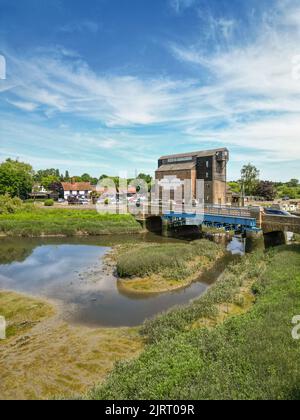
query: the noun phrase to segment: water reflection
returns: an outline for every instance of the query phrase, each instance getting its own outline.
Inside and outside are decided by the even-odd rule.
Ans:
[[[245,254],[246,244],[246,239],[239,236],[234,236],[231,241],[227,246],[227,251],[231,252],[232,255],[238,255],[242,256]]]
[[[111,249],[109,245],[121,242],[116,238],[105,239],[94,238],[74,239],[37,240],[22,240],[18,245],[20,249],[28,249],[28,255],[22,253],[22,259],[18,258],[13,262],[0,265],[0,288],[13,290],[54,299],[61,303],[64,318],[71,322],[94,326],[133,326],[141,324],[144,320],[168,309],[173,306],[186,303],[204,293],[208,286],[214,282],[222,272],[230,257],[226,258],[218,263],[214,268],[203,275],[199,282],[195,282],[187,288],[169,293],[151,296],[132,295],[118,289],[118,283],[112,272],[104,267],[102,261],[104,255]],[[130,241],[154,240],[153,235],[146,238],[129,238]],[[6,246],[12,247],[12,240],[8,240]],[[165,241],[160,237],[156,237],[158,242]],[[4,245],[3,240],[0,247]]]

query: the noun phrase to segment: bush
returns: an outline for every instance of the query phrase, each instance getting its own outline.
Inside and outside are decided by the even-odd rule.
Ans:
[[[54,200],[52,199],[47,199],[46,201],[45,199],[44,206],[49,207],[50,207],[54,206]]]
[[[0,195],[0,214],[8,214],[15,213],[23,207],[23,201],[16,197],[12,198],[9,194],[4,194],[6,195]]]

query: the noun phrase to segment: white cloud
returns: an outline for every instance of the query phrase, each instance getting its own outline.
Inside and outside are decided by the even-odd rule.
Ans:
[[[22,110],[26,111],[31,112],[37,109],[37,105],[31,102],[27,102],[13,101],[8,101],[10,104]]]
[[[153,149],[147,145],[149,137],[140,136],[139,128],[150,127],[155,134],[150,142],[161,146],[166,137],[172,142],[171,135],[167,137],[166,132],[176,133],[176,138],[187,144],[196,145],[200,148],[202,143],[208,142],[232,145],[236,148],[259,151],[259,158],[272,162],[299,160],[300,152],[300,81],[294,77],[293,58],[300,55],[300,33],[296,24],[299,8],[292,9],[290,1],[290,7],[275,10],[257,31],[258,35],[255,40],[234,41],[237,21],[211,17],[209,24],[211,32],[208,36],[215,40],[221,34],[227,43],[226,49],[220,48],[204,54],[201,45],[171,45],[171,51],[176,58],[195,70],[199,69],[199,78],[175,80],[158,76],[152,79],[147,79],[129,76],[115,76],[97,73],[75,54],[64,54],[62,47],[56,51],[40,51],[28,58],[8,54],[12,78],[6,81],[11,90],[2,91],[1,97],[23,110],[39,115],[44,114],[51,122],[57,118],[75,117],[106,127],[104,131],[78,132],[64,124],[65,137],[58,136],[63,145],[72,144],[87,157],[85,161],[89,160],[85,149],[107,152],[112,151],[121,159],[148,165],[157,158],[152,159]],[[21,123],[14,121],[20,133],[25,132],[30,143],[30,137],[39,138],[32,127],[22,127]],[[190,1],[184,2],[173,1],[173,7],[179,11],[194,4]],[[43,130],[48,142],[56,133]]]
[[[179,14],[186,9],[191,7],[192,6],[196,3],[196,0],[169,0],[171,8],[178,14]]]

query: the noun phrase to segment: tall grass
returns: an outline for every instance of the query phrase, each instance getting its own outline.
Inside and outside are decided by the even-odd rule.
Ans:
[[[136,277],[142,277],[157,273],[174,278],[182,278],[182,276],[190,274],[192,270],[188,263],[199,256],[208,258],[210,260],[215,260],[222,250],[221,246],[206,240],[200,240],[189,243],[159,244],[145,244],[137,248],[121,254],[117,259],[117,270],[118,274],[121,278]]]
[[[6,214],[0,215],[0,233],[10,236],[24,236],[31,237],[45,235],[60,235],[73,236],[79,234],[93,235],[112,234],[137,233],[141,231],[141,227],[131,215],[120,215],[100,214],[93,210],[54,209],[40,209],[31,207],[13,214]]]
[[[229,267],[224,276],[206,296],[185,308],[172,311],[145,325],[144,332],[148,334],[151,342],[139,358],[132,362],[118,364],[104,386],[97,387],[86,397],[90,399],[285,399],[299,399],[300,395],[300,346],[299,341],[292,340],[292,318],[300,312],[300,245],[281,247],[264,255],[260,253],[249,257]],[[256,295],[256,302],[250,311],[238,316],[232,316],[214,328],[195,327],[193,322],[201,317],[216,316],[215,309],[217,303],[232,302],[239,286],[243,286],[249,279],[256,280],[253,291]]]

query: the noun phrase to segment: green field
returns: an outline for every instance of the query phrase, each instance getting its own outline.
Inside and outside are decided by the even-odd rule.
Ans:
[[[142,331],[148,341],[148,345],[143,353],[134,361],[118,364],[104,385],[97,387],[85,397],[89,399],[300,399],[300,342],[292,339],[292,318],[300,313],[300,245],[278,247],[266,253],[259,252],[245,257],[242,261],[231,264],[224,274],[205,296],[186,307],[176,309],[145,324]]]
[[[63,235],[67,236],[84,235],[124,234],[138,233],[141,231],[141,227],[131,215],[120,215],[100,214],[93,210],[58,209],[36,208],[32,207],[27,209],[8,214],[0,214],[0,235],[30,237],[48,235]]]

